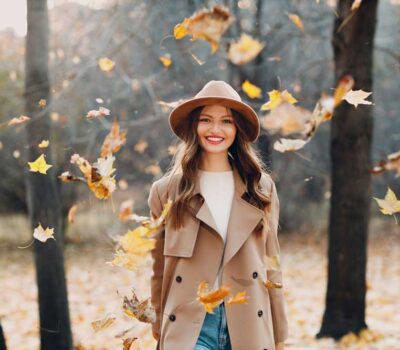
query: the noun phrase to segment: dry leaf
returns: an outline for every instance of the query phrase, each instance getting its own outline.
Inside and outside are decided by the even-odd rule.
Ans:
[[[299,28],[303,33],[304,31],[304,25],[300,17],[296,14],[288,14],[289,19],[295,24],[297,28]]]
[[[351,90],[346,93],[343,98],[345,100],[356,107],[360,104],[370,105],[373,103],[370,101],[364,100],[373,92],[366,92],[360,89],[355,91]]]
[[[196,299],[202,304],[206,311],[210,313],[214,313],[212,310],[222,302],[224,298],[230,294],[230,286],[223,285],[219,288],[213,291],[208,291],[208,283],[205,281],[201,281],[198,286],[197,295],[198,295]]]
[[[39,222],[39,225],[35,228],[33,233],[33,237],[42,242],[46,242],[49,238],[53,238],[55,241],[54,234],[54,228],[49,228],[48,226],[45,230]]]
[[[101,157],[105,157],[113,153],[115,153],[119,151],[122,145],[124,145],[126,141],[126,135],[127,131],[121,131],[120,133],[120,128],[117,119],[115,118],[113,122],[112,127],[109,134],[106,137],[104,141],[101,150],[101,154],[100,152]]]
[[[38,144],[38,147],[41,148],[47,148],[49,145],[49,140],[42,140],[41,143]]]
[[[278,107],[281,103],[286,102],[290,104],[295,104],[297,101],[287,90],[281,91],[275,89],[273,90],[268,92],[269,98],[270,100],[266,103],[265,103],[261,106],[261,110],[272,110]]]
[[[25,123],[27,121],[31,119],[30,117],[23,115],[22,116],[13,118],[8,122],[8,126],[19,124]]]
[[[114,314],[110,313],[103,318],[92,322],[91,321],[92,328],[97,332],[104,329],[109,327],[116,321],[116,317]]]
[[[396,213],[400,212],[400,200],[398,200],[394,192],[388,186],[388,189],[384,199],[378,199],[380,198],[373,197],[378,203],[381,212],[386,215],[392,215]]]
[[[295,139],[291,139],[281,138],[274,143],[273,148],[278,151],[283,153],[285,152],[292,151],[296,151],[302,148],[307,142],[308,144],[308,140]]]
[[[47,174],[47,170],[53,166],[48,164],[47,164],[44,157],[44,154],[42,154],[33,162],[28,162],[29,167],[31,172],[38,172],[42,174]]]
[[[242,65],[247,63],[254,59],[262,50],[265,46],[265,43],[252,38],[251,36],[244,33],[242,33],[238,41],[231,43],[229,47],[228,56],[231,62],[237,65]]]
[[[253,99],[256,98],[260,98],[262,94],[262,90],[257,86],[252,84],[247,80],[242,84],[242,89],[249,97]]]
[[[172,61],[170,57],[170,55],[163,55],[165,56],[160,56],[159,58],[162,63],[164,67],[168,68],[172,63]]]
[[[110,59],[106,57],[105,58],[101,58],[98,60],[98,64],[101,70],[106,72],[110,72],[114,67],[115,66],[115,62]]]
[[[227,302],[228,305],[235,304],[247,304],[248,298],[249,300],[249,296],[246,295],[246,291],[241,291],[243,292],[238,292],[235,296],[230,298]]]
[[[135,292],[132,288],[132,298],[128,299],[125,295],[122,307],[125,314],[131,317],[133,317],[142,322],[149,323],[154,323],[156,320],[156,316],[154,308],[151,305],[150,298],[145,299],[144,301],[140,301]]]
[[[388,155],[386,160],[381,160],[378,165],[373,168],[372,173],[375,174],[381,173],[385,171],[386,170],[393,170],[397,172],[395,176],[397,179],[400,175],[400,151],[396,152]]]
[[[209,9],[203,9],[196,12],[189,18],[185,18],[183,22],[175,25],[173,34],[176,40],[181,39],[187,35],[192,35],[191,41],[194,41],[198,39],[206,39],[211,45],[211,53],[213,54],[218,50],[220,38],[232,23],[234,19],[227,7],[220,5],[216,5]]]
[[[97,110],[92,110],[87,113],[86,117],[89,119],[99,117],[104,117],[110,115],[110,110],[104,107],[99,107],[99,109]]]

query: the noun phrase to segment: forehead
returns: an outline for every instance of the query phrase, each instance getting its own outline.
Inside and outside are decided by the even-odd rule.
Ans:
[[[200,115],[207,115],[213,117],[213,116],[218,117],[228,116],[232,116],[232,112],[231,112],[230,108],[226,107],[226,106],[214,104],[215,105],[210,105],[204,106],[202,110],[201,111]]]

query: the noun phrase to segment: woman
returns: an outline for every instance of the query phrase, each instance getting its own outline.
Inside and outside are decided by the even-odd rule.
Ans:
[[[148,201],[152,216],[159,217],[167,200],[172,199],[172,205],[162,226],[156,234],[156,245],[152,251],[153,271],[151,278],[151,301],[158,319],[152,326],[153,335],[158,342],[157,349],[164,350],[191,349],[198,350],[254,350],[282,350],[288,335],[288,326],[279,259],[280,248],[277,235],[279,215],[279,201],[274,181],[264,168],[258,154],[251,145],[259,135],[260,127],[257,115],[251,107],[243,102],[237,92],[226,82],[210,80],[195,97],[175,107],[170,113],[169,120],[171,129],[182,141],[178,147],[172,167],[162,178],[154,182],[150,190]],[[206,312],[203,306],[197,299],[198,286],[203,281],[207,282],[211,290],[228,284],[232,295],[245,291],[248,298],[246,303],[228,305],[226,298],[210,313]]]

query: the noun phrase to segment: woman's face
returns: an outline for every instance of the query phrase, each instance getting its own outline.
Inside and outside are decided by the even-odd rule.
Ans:
[[[203,107],[198,120],[197,132],[200,145],[204,151],[214,153],[224,152],[227,151],[234,141],[236,134],[236,127],[233,116],[230,109],[222,105],[213,104]]]

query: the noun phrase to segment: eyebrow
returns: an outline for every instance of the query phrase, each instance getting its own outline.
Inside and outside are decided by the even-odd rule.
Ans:
[[[205,115],[203,116],[207,116],[213,118],[213,116],[211,115],[209,115],[205,113],[201,113],[200,116]],[[230,114],[228,115],[221,116],[221,118],[226,117],[232,117],[233,119],[233,115]]]

